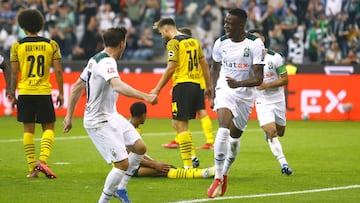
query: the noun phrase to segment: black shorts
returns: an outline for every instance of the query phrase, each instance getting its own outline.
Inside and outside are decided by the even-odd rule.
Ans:
[[[17,115],[17,119],[19,122],[28,123],[51,123],[55,122],[56,118],[55,117],[55,113],[52,99],[51,95],[19,95],[18,98],[17,107],[18,111]]]
[[[188,82],[190,83],[182,83],[178,84],[173,88],[172,95],[172,118],[175,120],[181,120],[185,121],[187,120],[194,119],[198,110],[205,109],[204,92],[204,90],[200,88],[200,84],[192,83]]]

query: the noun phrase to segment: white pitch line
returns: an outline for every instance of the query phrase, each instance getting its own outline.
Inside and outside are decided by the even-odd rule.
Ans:
[[[210,198],[202,199],[188,200],[173,202],[168,202],[171,203],[190,203],[203,202],[218,201],[222,200],[239,199],[245,199],[261,197],[277,196],[292,195],[299,194],[312,193],[323,192],[340,190],[355,189],[360,188],[360,185],[351,185],[347,186],[337,187],[327,188],[317,189],[307,190],[288,192],[272,193],[260,194],[237,196],[222,197]]]
[[[86,139],[90,138],[86,135],[82,136],[71,136],[59,137],[55,137],[55,140],[75,140],[82,139]],[[156,133],[143,133],[142,136],[161,136],[172,135],[175,133],[173,132],[158,132]],[[23,139],[3,139],[5,140],[0,140],[0,143],[6,143],[19,142],[23,142]],[[254,132],[261,131],[261,129],[247,129],[246,132]],[[193,135],[199,134],[203,134],[203,132],[201,131],[192,131],[191,134],[195,134]],[[41,138],[35,138],[35,141],[37,141],[41,140]]]

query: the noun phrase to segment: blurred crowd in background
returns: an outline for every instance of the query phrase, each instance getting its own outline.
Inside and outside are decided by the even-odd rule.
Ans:
[[[193,35],[200,40],[207,59],[211,59],[212,47],[215,39],[224,34],[223,27],[223,20],[228,8],[239,7],[245,9],[248,13],[247,30],[256,29],[261,30],[266,38],[266,47],[282,54],[287,62],[297,64],[307,63],[338,64],[358,64],[360,56],[360,0],[0,0],[0,49],[2,54],[8,58],[10,51],[11,44],[25,36],[25,34],[16,23],[16,13],[23,8],[32,8],[40,10],[44,15],[46,23],[42,36],[53,39],[59,43],[64,60],[86,60],[94,54],[102,49],[101,33],[108,28],[114,26],[125,26],[128,30],[128,38],[127,47],[122,60],[137,61],[164,61],[165,44],[158,33],[152,29],[153,23],[163,17],[174,17],[178,27],[188,27],[192,29]]]

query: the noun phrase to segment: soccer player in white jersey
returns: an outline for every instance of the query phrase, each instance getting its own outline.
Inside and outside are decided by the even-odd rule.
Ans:
[[[288,76],[283,57],[279,54],[271,50],[267,50],[267,53],[265,57],[264,76],[263,83],[256,88],[256,101],[255,103],[258,120],[261,127],[264,131],[266,139],[269,145],[271,151],[280,164],[282,173],[290,176],[293,172],[289,166],[282,149],[282,146],[278,138],[278,136],[282,137],[284,135],[286,123],[286,106],[283,86],[288,84]],[[265,42],[265,38],[259,30],[252,30],[248,32],[260,38]]]
[[[109,203],[112,196],[116,196],[123,202],[130,202],[127,193],[126,186],[129,179],[137,169],[146,151],[146,146],[141,137],[132,124],[125,118],[116,111],[116,102],[119,94],[130,97],[147,101],[152,104],[157,103],[158,97],[153,94],[147,94],[133,88],[121,80],[117,70],[117,64],[116,60],[121,57],[126,46],[126,38],[127,30],[123,27],[109,28],[103,35],[105,49],[90,58],[80,77],[73,86],[69,100],[67,113],[64,119],[64,132],[68,132],[72,127],[72,118],[75,107],[84,88],[86,88],[87,101],[84,116],[84,126],[88,134],[96,147],[107,163],[114,163],[114,166],[107,176],[102,193],[98,202],[101,203]],[[129,155],[126,149],[131,149]]]
[[[208,197],[212,198],[218,195],[222,196],[226,192],[228,172],[240,149],[240,138],[247,124],[249,115],[252,110],[255,97],[255,87],[261,84],[263,80],[264,52],[265,49],[263,41],[255,36],[245,32],[245,27],[247,19],[247,13],[242,9],[236,8],[230,10],[226,16],[224,25],[225,35],[216,40],[213,49],[213,63],[211,71],[212,86],[214,95],[214,99],[212,103],[213,109],[217,111],[219,126],[215,139],[214,150],[215,167],[216,169],[214,180],[207,192]]]

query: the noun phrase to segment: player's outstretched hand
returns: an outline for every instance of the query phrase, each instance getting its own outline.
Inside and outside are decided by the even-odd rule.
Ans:
[[[155,164],[155,169],[161,173],[163,174],[167,174],[169,171],[171,167],[171,165],[165,163],[159,162],[157,162],[156,166]]]
[[[146,101],[152,104],[153,105],[158,103],[158,98],[157,94],[148,94],[145,100]]]

